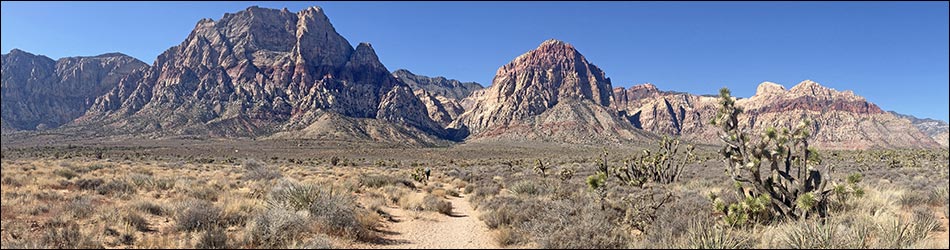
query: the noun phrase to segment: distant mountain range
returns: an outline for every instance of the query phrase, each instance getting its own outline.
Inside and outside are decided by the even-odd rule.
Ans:
[[[175,136],[280,138],[387,142],[423,145],[464,141],[527,141],[577,143],[619,143],[651,140],[663,135],[679,136],[700,143],[718,143],[716,128],[707,124],[717,110],[717,97],[661,90],[651,84],[615,89],[605,72],[587,60],[576,48],[562,41],[550,40],[499,68],[489,88],[476,83],[418,75],[402,68],[391,73],[379,60],[370,43],[361,43],[355,48],[335,30],[321,8],[313,7],[294,13],[284,10],[250,7],[241,12],[225,14],[220,20],[201,19],[184,42],[163,52],[151,66],[118,52],[91,57],[73,57],[56,60],[14,49],[2,57],[2,133],[33,133],[38,130],[91,131],[95,136],[128,135],[152,138]],[[754,96],[737,100],[746,111],[743,122],[748,129],[791,126],[804,117],[813,120],[813,146],[830,149],[903,148],[931,148],[948,147],[948,123],[887,112],[850,91],[837,91],[806,80],[788,90],[778,84],[767,82],[760,84]]]

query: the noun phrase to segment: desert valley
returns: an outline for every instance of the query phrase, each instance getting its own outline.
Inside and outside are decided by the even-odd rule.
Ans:
[[[686,93],[647,83],[622,88],[567,40],[547,39],[499,67],[491,83],[462,82],[446,76],[426,76],[384,66],[370,42],[354,46],[336,30],[322,7],[311,7],[295,12],[253,6],[217,19],[199,19],[185,40],[163,52],[150,64],[120,53],[54,59],[17,49],[2,55],[2,248],[663,248],[948,248],[948,187],[950,179],[950,126],[944,121],[919,118],[884,109],[855,92],[822,86],[819,79],[803,79],[789,88],[774,82],[749,83],[755,95],[738,99],[725,87],[720,93]]]

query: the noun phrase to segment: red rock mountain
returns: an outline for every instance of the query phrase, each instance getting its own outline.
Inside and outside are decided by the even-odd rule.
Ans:
[[[120,80],[134,71],[148,67],[145,63],[120,53],[112,53],[89,57],[67,57],[55,61],[45,56],[39,56],[16,49],[2,55],[2,116],[3,131],[45,129],[58,127],[73,120],[85,113],[97,97],[107,92],[118,84]]]
[[[934,148],[939,146],[934,140],[913,126],[909,120],[902,119],[882,110],[876,105],[850,91],[840,91],[822,86],[815,82],[806,80],[788,90],[781,85],[769,82],[760,84],[755,95],[749,98],[737,100],[737,104],[745,110],[743,117],[747,129],[759,131],[769,126],[780,127],[791,127],[803,118],[812,120],[813,145],[819,148],[832,149],[905,148]],[[632,115],[631,120],[636,126],[645,130],[662,134],[677,135],[693,140],[709,143],[716,143],[716,127],[707,125],[717,110],[717,97],[658,91],[651,85],[639,85],[626,90],[616,89],[614,93],[617,100],[617,108]]]
[[[181,45],[170,48],[159,56],[152,67],[136,72],[125,78],[113,89],[98,99],[88,113],[80,120],[79,124],[103,124],[108,128],[129,133],[147,133],[160,135],[263,136],[333,138],[337,139],[355,137],[382,140],[401,140],[407,138],[401,133],[414,133],[413,138],[444,135],[444,129],[429,118],[424,105],[406,84],[394,78],[380,62],[371,44],[361,43],[354,49],[347,40],[337,33],[322,9],[313,7],[294,13],[284,10],[251,7],[237,13],[225,15],[219,20],[202,19]]]
[[[542,43],[539,47],[520,56],[498,70],[490,88],[477,91],[468,97],[471,107],[449,126],[456,128],[467,128],[473,139],[502,140],[522,140],[583,143],[590,142],[609,142],[644,139],[649,136],[633,127],[630,123],[624,120],[611,108],[612,90],[611,83],[602,70],[587,61],[572,45],[556,40],[549,40]]]
[[[658,90],[652,83],[627,88],[613,88],[610,79],[570,44],[551,39],[499,68],[489,88],[444,78],[420,76],[403,69],[390,73],[367,42],[354,47],[334,29],[324,11],[316,6],[296,12],[252,7],[216,20],[202,19],[182,43],[163,52],[151,66],[116,52],[92,57],[73,57],[56,60],[16,50],[2,56],[2,112],[0,128],[4,134],[19,130],[60,128],[63,134],[103,135],[236,137],[379,141],[418,144],[442,143],[447,140],[606,143],[649,141],[662,134],[678,136],[701,143],[718,143],[716,127],[707,125],[718,109],[716,97]],[[934,148],[947,144],[947,124],[903,117],[890,113],[850,91],[839,91],[805,80],[787,91],[783,85],[767,82],[760,84],[754,96],[736,101],[745,111],[743,122],[748,130],[759,131],[769,126],[790,127],[804,117],[812,120],[813,146],[830,149],[903,148]]]

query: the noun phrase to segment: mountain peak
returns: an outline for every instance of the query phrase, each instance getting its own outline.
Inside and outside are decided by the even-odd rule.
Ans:
[[[548,39],[541,43],[535,50],[536,51],[548,52],[555,51],[567,51],[567,53],[574,53],[574,54],[578,53],[574,47],[574,46],[566,42],[560,40],[552,39]]]
[[[658,91],[658,89],[654,84],[650,83],[642,83],[644,84],[640,84],[632,86],[630,89],[635,90],[645,91],[656,92]]]
[[[609,79],[602,70],[590,63],[572,46],[561,41],[552,39],[544,42],[537,48],[519,56],[507,64],[499,68],[490,87],[473,95],[471,109],[461,115],[452,125],[464,125],[473,136],[480,138],[501,138],[536,139],[569,142],[592,140],[622,140],[637,137],[632,130],[633,126],[608,110],[611,104],[613,89]],[[553,130],[557,132],[537,132]]]
[[[7,53],[10,54],[28,54],[32,55],[31,53],[21,50],[17,48],[13,48]]]
[[[791,88],[791,91],[802,90],[810,89],[823,88],[827,88],[814,81],[810,80],[804,80]]]
[[[774,94],[778,94],[787,92],[784,86],[773,82],[766,81],[758,85],[755,95]]]
[[[541,43],[540,46],[569,46],[571,45],[567,43],[560,40],[554,39],[548,39]]]
[[[350,59],[347,65],[350,66],[359,66],[384,67],[379,60],[377,55],[371,44],[367,42],[360,42],[353,53],[350,57]]]

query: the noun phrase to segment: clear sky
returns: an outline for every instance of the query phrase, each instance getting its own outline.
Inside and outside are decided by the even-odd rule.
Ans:
[[[949,81],[948,2],[548,2],[2,2],[2,52],[16,48],[54,58],[121,51],[151,64],[160,52],[182,42],[200,18],[220,19],[225,13],[240,11],[251,5],[295,11],[314,5],[322,6],[336,29],[354,45],[364,41],[372,43],[383,63],[391,70],[405,68],[419,74],[445,77],[489,85],[499,67],[551,37],[573,44],[591,62],[604,70],[615,86],[629,86],[649,81],[664,90],[684,91],[699,94],[713,94],[724,85],[741,97],[751,96],[760,82],[770,81],[782,84],[789,88],[806,78],[839,90],[853,90],[883,108],[917,116],[949,120]]]

